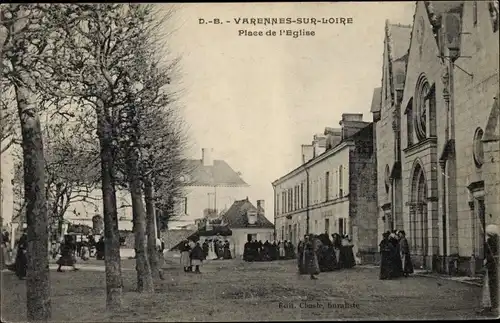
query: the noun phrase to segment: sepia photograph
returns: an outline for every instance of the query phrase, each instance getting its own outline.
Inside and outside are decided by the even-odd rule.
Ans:
[[[499,319],[500,151],[499,0],[465,1],[200,2],[156,3],[0,3],[0,199],[0,314],[2,322],[183,322],[487,320]]]

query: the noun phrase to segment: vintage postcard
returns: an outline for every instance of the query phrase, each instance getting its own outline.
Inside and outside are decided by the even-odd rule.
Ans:
[[[499,1],[478,1],[186,3],[7,3],[0,5],[1,205],[1,315],[4,322],[108,322],[259,321],[489,319],[498,317],[500,194]]]

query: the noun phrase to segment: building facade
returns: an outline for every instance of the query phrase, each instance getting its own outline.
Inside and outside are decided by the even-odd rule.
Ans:
[[[326,233],[330,235],[334,233],[346,234],[352,237],[355,251],[359,257],[364,259],[373,258],[377,250],[377,228],[376,199],[375,156],[373,148],[373,125],[362,121],[362,114],[343,114],[340,129],[325,128],[326,150],[272,183],[275,196],[275,216],[276,240],[289,240],[296,246],[304,235],[310,233],[317,234]]]
[[[203,149],[202,159],[185,160],[188,165],[186,173],[181,175],[185,185],[183,189],[184,197],[178,200],[175,206],[175,215],[169,223],[169,230],[187,229],[191,230],[196,229],[195,221],[203,217],[208,213],[214,212],[231,206],[234,201],[245,197],[249,186],[225,161],[212,159],[211,149]],[[93,225],[93,218],[97,215],[102,215],[102,193],[99,188],[90,192],[88,198],[70,204],[64,218],[73,224]],[[127,190],[117,190],[117,205],[119,230],[132,231],[133,226],[132,219],[132,210],[130,194]]]
[[[410,39],[411,26],[390,23],[386,20],[382,72],[382,85],[374,90],[371,110],[373,114],[374,128],[376,138],[375,147],[377,158],[377,178],[378,222],[379,233],[389,230],[403,229],[402,204],[401,157],[400,151],[401,143],[401,137],[399,129],[400,107],[405,77],[405,69],[408,56],[407,52]]]
[[[472,274],[481,268],[484,255],[484,228],[488,222],[494,223],[493,212],[497,212],[498,196],[495,185],[499,180],[498,166],[490,161],[485,160],[485,148],[494,155],[498,150],[495,145],[495,134],[492,141],[484,137],[485,129],[496,129],[493,125],[498,123],[495,116],[495,99],[498,95],[498,57],[499,53],[498,28],[498,2],[476,1],[434,2],[417,2],[407,54],[403,85],[399,88],[395,87],[391,89],[393,103],[387,103],[383,91],[391,84],[402,85],[397,77],[401,73],[383,73],[381,106],[373,108],[379,142],[393,140],[393,150],[379,145],[377,149],[378,171],[384,171],[384,175],[378,174],[379,234],[389,228],[404,229],[407,233],[413,259],[417,266],[442,272]],[[389,153],[393,158],[393,169],[389,160],[383,160]],[[388,115],[394,116],[393,122],[383,122]],[[400,196],[389,194],[390,190],[401,192]],[[391,64],[390,58],[384,60],[384,64]]]
[[[177,201],[175,209],[176,216],[169,223],[169,230],[175,230],[183,228],[197,228],[197,221],[208,216],[221,213],[219,212],[226,210],[237,200],[245,199],[248,195],[249,186],[242,178],[240,174],[232,169],[225,160],[213,160],[213,149],[203,148],[201,159],[191,159],[186,161],[188,165],[186,174],[182,174],[181,177],[185,184],[183,190],[184,196]]]

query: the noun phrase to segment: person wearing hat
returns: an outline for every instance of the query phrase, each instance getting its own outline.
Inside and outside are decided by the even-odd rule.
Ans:
[[[499,230],[498,226],[494,224],[491,224],[485,227],[486,241],[484,246],[485,254],[485,266],[487,277],[487,283],[489,290],[490,306],[485,306],[481,311],[482,313],[489,314],[498,315],[498,264],[499,260],[498,245]],[[487,284],[483,284],[483,288],[485,288]]]

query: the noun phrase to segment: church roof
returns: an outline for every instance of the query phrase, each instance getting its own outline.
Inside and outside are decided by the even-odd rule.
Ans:
[[[382,96],[382,88],[380,87],[378,87],[374,89],[371,106],[370,112],[374,113],[375,112],[379,112],[381,108]]]
[[[494,99],[493,103],[488,120],[484,133],[482,141],[486,142],[491,141],[496,141],[500,140],[500,130],[498,126],[500,117],[500,105],[498,101],[499,100],[500,92]]]
[[[217,185],[224,186],[248,186],[248,184],[241,178],[239,174],[232,169],[224,160],[214,160],[213,165],[209,166],[203,165],[203,161],[199,159],[186,159],[186,163],[189,175],[188,186],[213,186]]]
[[[233,204],[223,216],[224,223],[225,223],[231,228],[245,228],[249,227],[262,228],[274,228],[274,225],[263,215],[264,211],[261,207],[258,209],[247,199],[235,201]],[[255,224],[249,225],[248,222],[247,212],[252,211],[257,212],[257,219]]]
[[[411,25],[394,24],[387,22],[386,36],[387,36],[390,48],[389,55],[390,60],[393,61],[398,60],[406,56],[409,49],[411,28]]]

